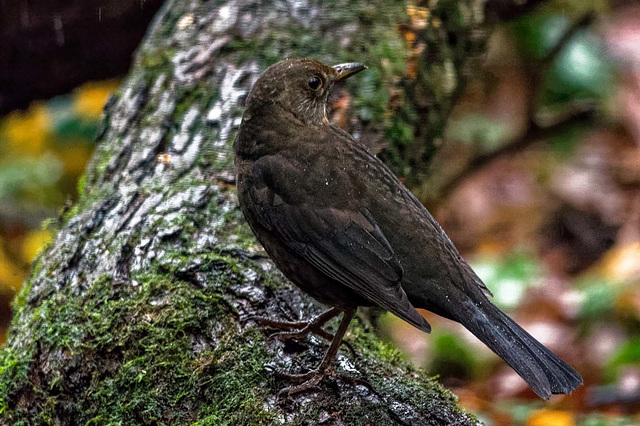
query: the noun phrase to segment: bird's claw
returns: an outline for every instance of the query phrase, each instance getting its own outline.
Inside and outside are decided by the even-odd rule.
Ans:
[[[308,325],[307,322],[282,321],[274,320],[270,318],[261,316],[254,315],[245,318],[245,322],[250,321],[255,321],[259,325],[268,328],[276,329],[281,330],[291,330],[295,329],[298,330]]]
[[[284,331],[271,334],[267,339],[267,341],[271,341],[276,338],[281,341],[291,340],[289,339],[301,340],[305,338],[310,334],[315,334],[324,339],[330,341],[333,339],[333,335],[327,332],[320,327],[316,327],[312,324],[306,324],[308,325],[302,328],[297,331]]]
[[[264,317],[256,316],[247,317],[247,320],[252,320],[256,322],[261,326],[284,331],[270,335],[267,340],[270,341],[276,338],[282,341],[293,339],[301,339],[305,338],[312,333],[328,341],[333,341],[334,335],[325,331],[322,327],[332,318],[338,315],[340,311],[336,308],[332,308],[307,322],[301,321],[296,322],[290,321],[279,321]]]
[[[288,397],[308,390],[314,387],[320,383],[324,377],[334,375],[333,366],[329,365],[322,369],[315,369],[303,374],[289,374],[280,372],[276,372],[277,377],[290,381],[297,384],[293,386],[289,386],[284,388],[278,392],[277,397],[282,398]]]
[[[299,331],[297,332],[277,332],[272,334],[267,337],[267,342],[272,342],[275,338],[283,342],[291,339],[300,340],[306,337],[310,333],[306,332]]]
[[[287,331],[273,333],[267,337],[267,342],[269,343],[276,339],[280,340],[282,342],[293,339],[296,340],[301,340],[305,338],[310,334],[314,334],[328,341],[333,339],[334,335],[326,331],[316,324],[311,322],[307,323],[303,323],[307,325],[297,331],[285,332]],[[340,343],[348,348],[354,358],[357,356],[355,350],[351,344],[345,340]]]

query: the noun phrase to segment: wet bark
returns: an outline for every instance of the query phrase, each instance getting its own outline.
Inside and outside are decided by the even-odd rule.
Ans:
[[[320,361],[327,344],[314,338],[293,345],[266,341],[264,332],[247,318],[256,314],[282,319],[308,318],[323,308],[287,283],[258,246],[239,212],[234,191],[232,144],[241,116],[241,104],[252,83],[268,64],[289,56],[310,56],[331,64],[353,59],[365,62],[372,68],[349,86],[354,112],[338,114],[342,124],[365,139],[394,127],[394,120],[409,117],[388,94],[399,90],[431,112],[429,123],[443,123],[469,61],[479,56],[484,39],[483,1],[440,2],[446,15],[433,14],[441,23],[411,30],[429,39],[430,53],[418,52],[418,82],[409,84],[406,79],[407,60],[414,46],[398,30],[398,25],[412,26],[404,1],[289,2],[284,0],[199,2],[173,0],[164,5],[138,51],[133,68],[117,94],[108,103],[96,153],[80,186],[81,200],[60,215],[55,241],[40,255],[16,305],[8,343],[0,353],[0,412],[7,423],[42,424],[367,424],[472,424],[476,421],[457,407],[454,396],[424,374],[401,360],[396,352],[376,338],[365,321],[354,321],[347,337],[358,355],[342,349],[337,362],[338,376],[324,380],[315,391],[280,400],[275,395],[287,383],[277,379],[273,369],[301,372]],[[462,38],[446,37],[448,18]],[[418,135],[427,130],[419,122],[411,122]],[[465,33],[474,42],[458,46]],[[429,79],[427,74],[441,71],[440,78]]]

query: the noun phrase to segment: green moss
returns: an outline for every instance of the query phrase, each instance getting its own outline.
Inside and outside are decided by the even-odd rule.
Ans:
[[[86,184],[86,174],[83,174],[78,181],[77,186],[76,186],[78,194],[83,194],[85,190]]]
[[[147,82],[152,82],[161,74],[166,72],[172,68],[172,58],[178,52],[175,48],[164,46],[160,46],[153,49],[147,49],[140,52],[137,56],[138,60],[144,69],[145,70],[144,75]]]
[[[9,414],[12,398],[17,390],[21,389],[29,380],[28,374],[32,356],[32,352],[5,346],[0,353],[0,416]]]
[[[35,411],[39,424],[51,424],[63,413],[87,424],[186,424],[197,420],[197,425],[273,424],[279,414],[279,408],[268,408],[267,399],[279,385],[264,365],[275,356],[265,343],[263,331],[250,328],[238,332],[235,309],[224,297],[234,285],[245,282],[242,272],[251,269],[259,272],[266,289],[273,286],[282,287],[282,279],[278,271],[264,272],[251,261],[215,253],[198,254],[198,268],[190,272],[207,274],[207,288],[201,288],[179,278],[184,275],[184,269],[194,265],[194,254],[175,252],[166,255],[178,261],[167,262],[169,266],[158,265],[155,273],[131,276],[132,286],[120,287],[119,283],[106,276],[89,285],[83,297],[73,296],[70,289],[61,290],[33,309],[23,327],[28,327],[32,335],[27,351],[7,348],[0,353],[0,408],[8,419],[30,418],[30,408],[15,408],[16,391],[29,389],[29,373],[36,344],[46,348],[49,354],[40,388],[36,385],[23,397]],[[367,378],[375,387],[393,395],[397,400],[415,404],[416,395],[432,401],[453,400],[449,393],[444,393],[429,379],[414,372],[393,348],[365,330],[358,320],[350,328],[349,339],[365,359],[357,362],[376,363],[376,359],[391,363],[368,368],[377,370],[380,376]],[[359,419],[388,419],[388,408],[378,403],[364,403],[347,407],[342,415],[348,425]],[[397,375],[398,367],[409,373],[392,383],[384,378]],[[408,396],[397,389],[410,389],[415,394]]]
[[[199,84],[192,88],[189,88],[180,93],[180,100],[174,111],[174,116],[172,120],[173,123],[180,123],[183,116],[192,107],[196,106],[199,111],[203,112],[207,111],[212,99],[217,98],[218,96],[218,89],[210,86],[201,81]]]
[[[397,23],[406,20],[406,11],[403,4],[387,4],[378,5],[360,5],[357,16],[360,22],[359,31],[353,38],[358,42],[350,44],[350,49],[343,53],[341,59],[345,61],[359,61],[365,63],[370,69],[348,82],[350,91],[354,96],[356,112],[360,118],[367,122],[382,123],[382,130],[390,127],[389,100],[391,90],[404,75],[409,52],[397,28]],[[383,7],[386,13],[379,13],[378,7]]]
[[[60,223],[61,227],[66,224],[72,219],[88,209],[93,203],[107,199],[109,195],[113,193],[113,190],[105,186],[100,188],[91,188],[89,192],[81,195],[78,201],[67,210],[62,212]]]
[[[401,364],[409,366],[406,359],[398,349],[386,342],[382,340],[374,333],[365,329],[361,321],[353,321],[349,330],[349,336],[354,336],[351,338],[355,350],[365,356],[391,363],[393,365],[397,365]]]
[[[128,302],[112,301],[113,307],[106,312],[112,319],[98,327],[106,333],[97,333],[93,341],[100,341],[99,337],[104,336],[106,340],[89,349],[98,354],[107,352],[117,356],[120,366],[111,377],[96,378],[86,392],[85,408],[89,422],[94,424],[115,423],[127,424],[160,422],[184,423],[198,417],[219,424],[222,418],[234,424],[242,424],[242,418],[269,418],[268,413],[262,413],[265,387],[258,384],[270,382],[264,371],[264,342],[261,334],[251,330],[237,338],[235,327],[229,323],[229,307],[216,291],[195,289],[187,283],[150,276],[138,277],[140,285]],[[194,351],[193,335],[203,343],[211,345],[210,336],[220,336],[214,350]],[[193,406],[194,401],[200,401],[201,408]],[[108,339],[117,335],[116,342]],[[128,306],[119,307],[122,302]]]
[[[228,313],[234,310],[213,289],[194,289],[192,285],[160,274],[132,277],[138,287],[116,290],[114,281],[106,276],[92,284],[84,297],[72,297],[69,291],[62,291],[45,300],[30,313],[28,327],[33,337],[29,345],[44,345],[50,353],[43,389],[34,388],[29,398],[37,402],[41,396],[54,394],[42,401],[38,416],[42,424],[48,424],[60,410],[66,410],[91,424],[118,423],[182,422],[191,421],[200,410],[205,418],[233,418],[230,413],[238,417],[238,424],[242,424],[242,416],[269,418],[269,413],[262,413],[264,387],[257,384],[272,380],[265,376],[263,337],[254,330],[237,338],[235,328],[224,324],[235,316]],[[0,354],[0,409],[12,419],[26,408],[9,410],[12,395],[27,382],[32,351],[5,349]],[[70,385],[70,369],[81,375],[86,372],[88,385],[81,391],[78,400],[61,408],[54,395],[67,393]],[[222,335],[214,351],[195,352],[192,335],[206,343],[214,335]],[[233,268],[226,266],[224,282],[234,282],[229,276]],[[190,406],[195,401],[201,401],[201,408]],[[216,328],[234,330],[227,334]],[[76,359],[84,365],[75,365]],[[244,362],[238,364],[239,355]]]
[[[274,379],[272,374],[267,373],[264,364],[267,358],[263,334],[257,330],[253,329],[241,336],[240,342],[236,339],[220,346],[209,356],[213,361],[209,367],[217,373],[212,375],[204,396],[211,403],[201,409],[198,416],[201,420],[197,424],[256,424],[265,423],[274,419],[274,414],[265,411],[263,407],[266,399],[269,394],[268,389],[274,385]],[[239,359],[244,362],[238,364]]]
[[[78,193],[80,198],[76,204],[77,206],[86,197],[91,190],[95,189],[94,186],[99,177],[103,177],[115,153],[115,149],[111,146],[100,142],[97,146],[95,151],[86,171],[82,178],[85,180],[83,191]]]

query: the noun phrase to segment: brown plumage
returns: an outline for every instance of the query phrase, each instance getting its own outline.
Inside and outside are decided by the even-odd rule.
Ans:
[[[235,146],[238,196],[243,213],[260,242],[282,272],[299,287],[321,302],[335,308],[305,328],[302,323],[291,327],[303,330],[283,335],[299,337],[308,332],[319,331],[322,324],[341,311],[345,312],[342,323],[320,368],[305,375],[292,377],[306,383],[288,389],[296,392],[315,384],[331,369],[331,363],[350,320],[358,306],[376,305],[389,311],[423,331],[430,332],[430,326],[415,308],[423,308],[461,323],[517,371],[543,399],[554,393],[569,393],[583,382],[578,373],[543,346],[489,301],[487,288],[462,258],[447,236],[430,214],[386,166],[350,135],[329,123],[326,117],[327,98],[335,83],[364,69],[361,64],[344,64],[332,67],[310,60],[286,60],[269,67],[252,88]]]

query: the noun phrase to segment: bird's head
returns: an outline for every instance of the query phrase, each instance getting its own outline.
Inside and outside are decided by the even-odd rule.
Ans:
[[[336,82],[341,81],[365,69],[365,65],[358,63],[345,63],[333,66],[328,66],[317,61],[306,59],[291,59],[279,62],[269,67],[258,79],[251,90],[246,103],[246,109],[249,114],[261,109],[280,108],[292,114],[300,120],[308,124],[327,122],[326,111],[328,97]]]

